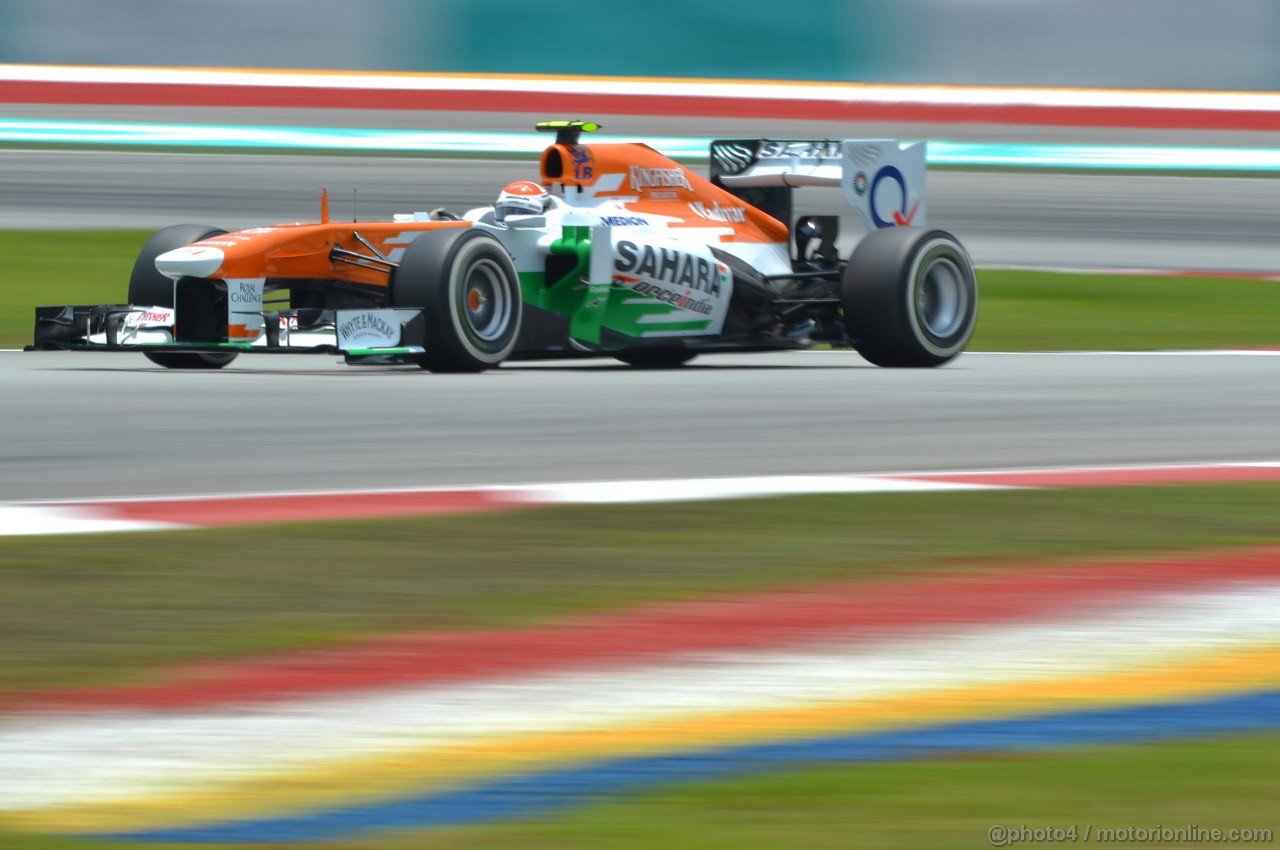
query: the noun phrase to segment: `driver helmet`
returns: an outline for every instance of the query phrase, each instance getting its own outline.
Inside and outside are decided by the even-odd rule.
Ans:
[[[509,184],[501,191],[495,203],[495,221],[502,222],[510,215],[537,215],[543,213],[551,203],[550,193],[542,186],[531,181],[518,181]]]

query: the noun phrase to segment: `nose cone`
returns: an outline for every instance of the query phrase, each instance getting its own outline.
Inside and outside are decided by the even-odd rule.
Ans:
[[[223,251],[215,247],[201,246],[188,246],[167,252],[158,256],[155,261],[157,270],[170,278],[191,277],[207,278],[213,275],[223,263],[225,258]]]

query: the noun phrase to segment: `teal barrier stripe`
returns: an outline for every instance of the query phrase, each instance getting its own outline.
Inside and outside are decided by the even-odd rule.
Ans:
[[[550,137],[539,133],[457,132],[339,128],[108,123],[104,122],[38,121],[0,119],[0,143],[201,147],[343,151],[531,155],[539,154],[548,144]],[[642,141],[673,156],[707,158],[708,139],[609,136],[609,141]]]
[[[963,143],[930,141],[928,145],[927,161],[934,165],[1093,169],[1272,171],[1280,170],[1280,149],[1190,147]]]
[[[105,145],[410,153],[427,154],[534,156],[546,147],[548,136],[536,133],[456,132],[296,127],[145,124],[0,119],[0,144]],[[1024,168],[1162,170],[1203,170],[1241,172],[1280,171],[1280,149],[1240,148],[968,143],[929,141],[926,161],[934,166]],[[710,140],[696,138],[607,136],[606,141],[641,141],[676,159],[706,162]]]

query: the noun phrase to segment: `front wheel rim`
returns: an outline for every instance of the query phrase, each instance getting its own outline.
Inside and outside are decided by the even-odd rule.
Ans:
[[[477,342],[489,347],[501,342],[509,327],[512,315],[514,302],[505,269],[492,259],[481,259],[467,270],[463,285],[460,290],[460,312],[464,318],[464,323],[469,333]]]

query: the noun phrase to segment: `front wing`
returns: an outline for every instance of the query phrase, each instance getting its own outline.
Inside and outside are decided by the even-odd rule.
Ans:
[[[380,363],[396,357],[408,360],[424,352],[426,329],[422,309],[394,308],[329,310],[301,308],[262,313],[262,331],[254,340],[228,340],[224,329],[179,329],[172,307],[125,305],[74,305],[37,307],[34,342],[27,350],[157,351],[211,352],[215,351],[300,354],[304,353],[343,354],[350,362],[373,357]]]

